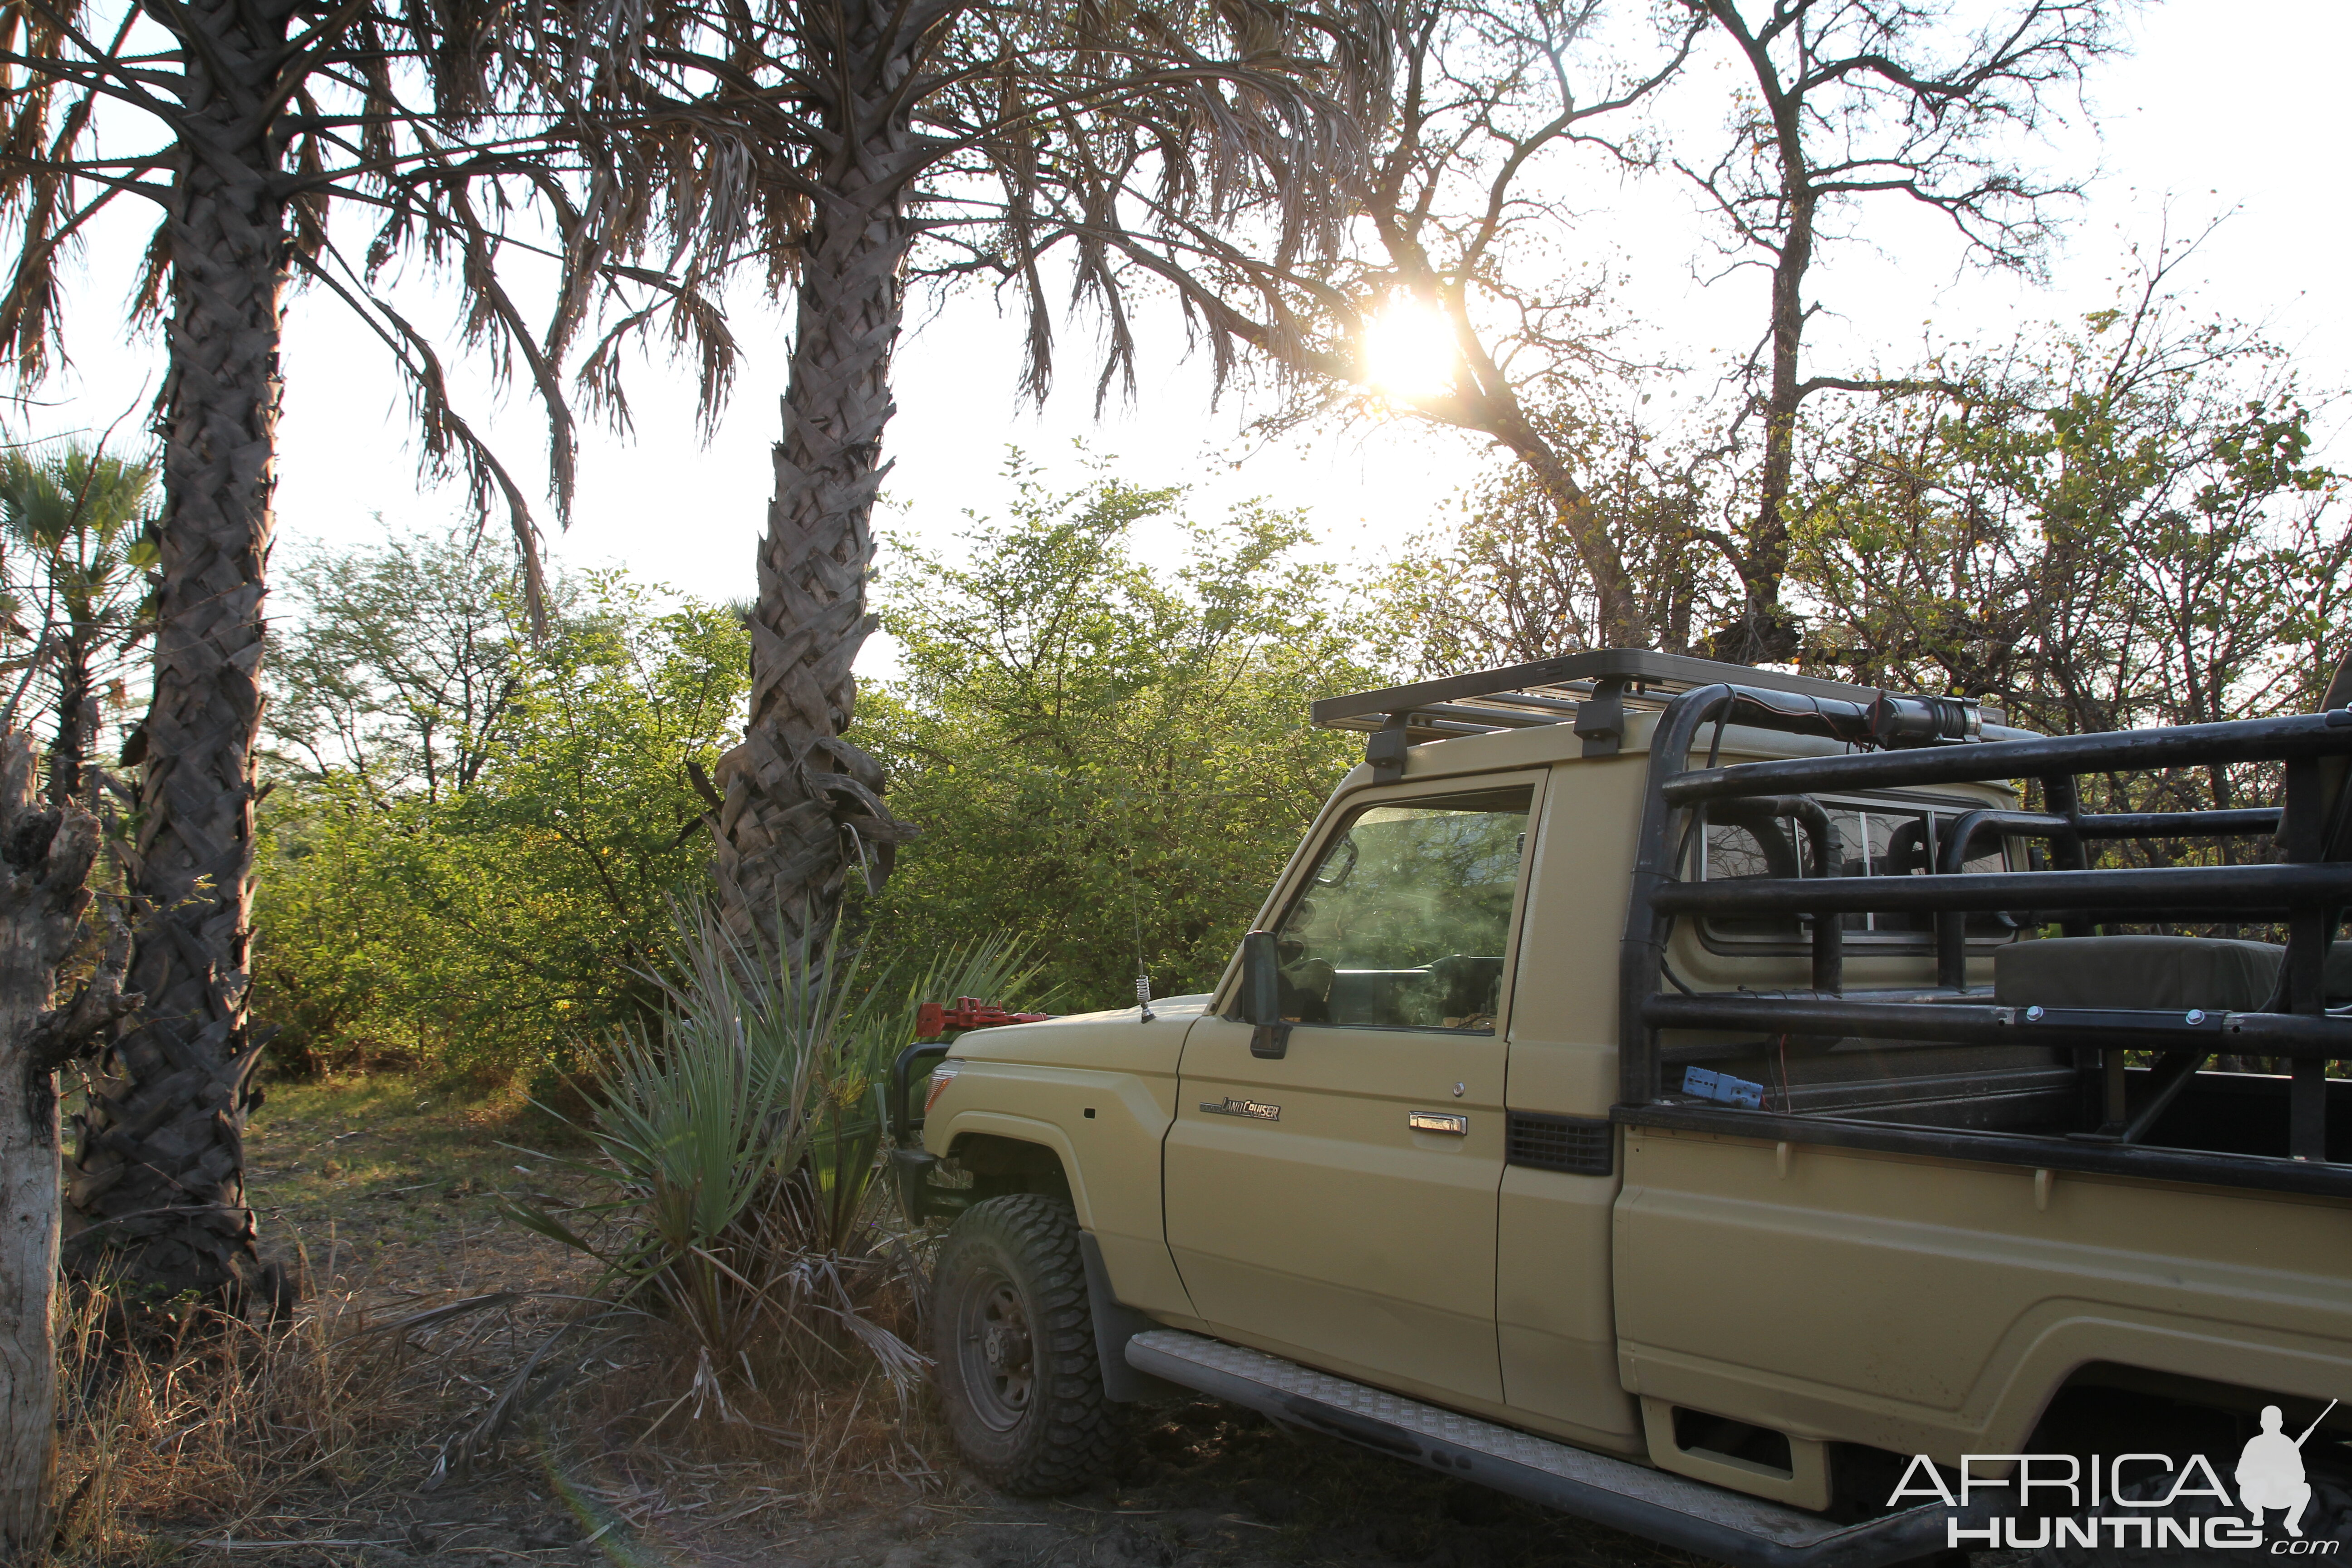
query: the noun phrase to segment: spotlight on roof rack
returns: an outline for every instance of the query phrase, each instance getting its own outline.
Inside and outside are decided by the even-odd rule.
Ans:
[[[1896,696],[1881,692],[1870,710],[1871,736],[1879,745],[1892,749],[1982,739],[1982,719],[1978,706],[1972,701],[1948,698]]]

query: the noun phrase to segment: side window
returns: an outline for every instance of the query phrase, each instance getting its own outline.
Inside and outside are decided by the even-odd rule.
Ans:
[[[1520,788],[1360,807],[1327,846],[1308,882],[1276,931],[1284,973],[1283,1012],[1301,1023],[1493,1031],[1514,899],[1526,847],[1532,789]]]

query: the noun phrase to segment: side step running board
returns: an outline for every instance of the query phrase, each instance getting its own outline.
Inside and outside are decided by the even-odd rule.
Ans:
[[[1563,1445],[1314,1371],[1276,1357],[1180,1331],[1157,1329],[1135,1334],[1126,1344],[1125,1358],[1135,1370],[1259,1412],[1277,1422],[1316,1430],[1648,1539],[1748,1568],[1878,1568],[1946,1551],[1948,1518],[1974,1521],[1932,1503],[1852,1526],[1661,1470]]]

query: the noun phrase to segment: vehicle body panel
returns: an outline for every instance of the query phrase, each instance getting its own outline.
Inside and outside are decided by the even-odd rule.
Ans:
[[[1250,1056],[1250,1026],[1209,1016],[1188,1037],[1182,1100],[1166,1150],[1169,1246],[1201,1317],[1217,1330],[1313,1365],[1381,1368],[1431,1398],[1501,1402],[1494,1331],[1496,1205],[1503,1162],[1501,1040],[1332,1027],[1295,1029],[1287,1057],[1265,1061]],[[1414,1110],[1463,1114],[1470,1123],[1467,1136],[1411,1131],[1406,1117]],[[1230,1098],[1279,1108],[1279,1121],[1202,1110]]]
[[[1043,1023],[978,1031],[961,1037],[949,1058],[958,1074],[941,1091],[926,1120],[923,1142],[934,1155],[951,1156],[958,1141],[977,1134],[1023,1139],[1052,1149],[1063,1165],[1080,1225],[1097,1237],[1122,1301],[1182,1324],[1197,1321],[1166,1247],[1161,1207],[1160,1142],[1174,1115],[1178,1063],[1184,1037],[1206,998],[1188,997],[1160,1003],[1150,1022],[1141,1022],[1137,1009],[1067,1016]]]
[[[1496,987],[1502,1009],[1489,1032],[1303,1022],[1291,1029],[1285,1057],[1253,1057],[1250,1026],[1209,1015],[1194,1026],[1185,1043],[1181,1097],[1165,1156],[1168,1242],[1199,1313],[1212,1324],[1314,1365],[1374,1367],[1433,1399],[1501,1404],[1495,1332],[1496,1210],[1503,1167],[1506,1042],[1516,959],[1507,951]],[[1329,814],[1284,880],[1282,910],[1305,895],[1307,871],[1358,808],[1446,798],[1448,790],[1415,783],[1349,792],[1346,813]],[[1516,932],[1526,906],[1528,871],[1541,851],[1543,773],[1511,771],[1481,775],[1480,789],[1535,791],[1520,847],[1508,931]],[[1467,1132],[1414,1131],[1412,1116],[1461,1117]]]
[[[1607,1117],[1618,1083],[1614,1008],[1616,927],[1622,921],[1612,893],[1629,874],[1632,839],[1622,825],[1637,806],[1643,763],[1639,753],[1617,759],[1556,763],[1521,931],[1510,1030],[1507,1106],[1516,1110],[1596,1119]],[[1506,1400],[1510,1406],[1558,1424],[1557,1434],[1612,1452],[1643,1452],[1638,1405],[1618,1384],[1610,1249],[1618,1161],[1600,1176],[1513,1167],[1505,1171],[1497,1214],[1496,1340]]]
[[[1807,1436],[1850,1440],[1956,1464],[1960,1454],[2017,1452],[2054,1390],[2080,1369],[2102,1363],[2352,1402],[2352,1205],[2332,1199],[2067,1173],[2040,1181],[2032,1172],[1869,1151],[1799,1147],[1787,1155],[1762,1141],[1627,1129],[1625,1188],[1619,1204],[1616,1291],[1625,1385],[1638,1393]]]

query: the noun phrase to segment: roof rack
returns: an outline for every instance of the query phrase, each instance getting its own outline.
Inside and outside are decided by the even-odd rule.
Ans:
[[[1586,757],[1613,755],[1622,742],[1627,708],[1660,710],[1676,695],[1710,685],[1733,685],[1754,711],[1733,716],[1875,746],[1940,744],[1990,738],[2024,738],[2029,732],[2003,729],[2001,713],[1962,700],[1898,694],[1810,677],[1642,649],[1601,649],[1317,701],[1312,706],[1313,723],[1321,728],[1373,731],[1365,755],[1380,779],[1400,776],[1407,747],[1425,742],[1560,723],[1572,723]]]

